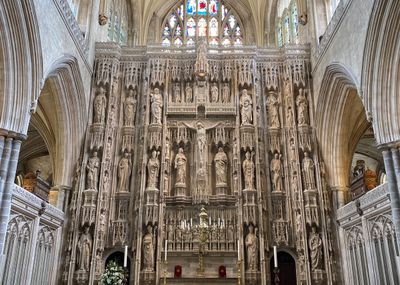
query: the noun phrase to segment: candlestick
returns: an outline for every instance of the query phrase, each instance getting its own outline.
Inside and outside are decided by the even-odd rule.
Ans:
[[[165,240],[165,254],[164,258],[165,256],[164,260],[167,261],[167,252],[168,240]]]
[[[127,267],[127,259],[128,251],[128,247],[126,244],[124,254],[124,258],[123,267]]]
[[[239,261],[240,259],[240,242],[238,239],[237,244],[237,257]]]
[[[277,268],[278,266],[277,250],[277,247],[275,246],[273,246],[274,254],[274,267]]]
[[[209,224],[211,227],[212,220],[211,222],[211,217],[209,217]]]

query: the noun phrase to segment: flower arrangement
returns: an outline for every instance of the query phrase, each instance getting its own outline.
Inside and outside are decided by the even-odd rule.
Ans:
[[[105,271],[101,276],[101,284],[104,285],[126,284],[127,280],[126,281],[125,271],[123,267],[117,264],[117,262],[113,260],[111,260],[107,265]]]

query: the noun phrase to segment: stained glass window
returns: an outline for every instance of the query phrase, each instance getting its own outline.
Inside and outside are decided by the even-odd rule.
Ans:
[[[178,46],[193,46],[199,37],[206,38],[209,44],[213,46],[221,45],[225,47],[243,45],[243,31],[239,19],[233,10],[224,5],[222,0],[181,0],[179,4],[174,8],[170,12],[165,19],[162,30],[162,44],[166,46],[173,45]]]
[[[127,12],[126,1],[119,1],[110,1],[108,8],[107,7],[109,17],[108,24],[108,41],[116,42],[122,45],[127,45]],[[163,32],[164,34],[164,29]]]

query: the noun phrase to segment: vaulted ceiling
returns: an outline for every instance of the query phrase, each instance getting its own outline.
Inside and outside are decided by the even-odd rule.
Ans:
[[[237,13],[243,22],[248,22],[248,30],[253,33],[254,44],[259,45],[264,45],[267,33],[274,30],[273,26],[274,26],[277,1],[279,0],[224,0],[225,4],[233,8]],[[129,0],[131,7],[131,13],[133,16],[133,25],[137,30],[139,38],[139,44],[143,44],[147,42],[148,29],[153,16],[155,15],[162,19],[173,6],[177,4],[178,0]]]

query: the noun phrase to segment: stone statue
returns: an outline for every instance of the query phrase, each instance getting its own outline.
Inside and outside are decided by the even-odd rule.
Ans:
[[[179,148],[178,152],[175,157],[174,163],[176,171],[176,179],[175,186],[182,187],[186,187],[186,171],[187,159],[185,155],[184,156],[183,148]]]
[[[222,147],[218,147],[218,153],[215,155],[214,159],[216,175],[216,186],[219,187],[227,186],[227,172],[228,158]]]
[[[119,163],[118,168],[118,180],[119,178],[118,185],[118,191],[120,192],[124,192],[128,191],[129,179],[131,172],[131,162],[129,158],[129,153],[125,152]]]
[[[323,255],[322,251],[323,243],[322,245],[322,240],[317,232],[315,227],[312,227],[312,232],[310,233],[309,242],[311,264],[311,266],[312,271],[313,271],[317,269],[321,269],[322,261],[322,255]]]
[[[163,101],[162,97],[158,88],[155,88],[153,92],[150,96],[151,96],[151,115],[152,113],[151,119],[151,123],[156,124],[161,124],[162,115]]]
[[[290,156],[289,157],[292,162],[296,161],[296,149],[295,142],[293,137],[291,137],[289,143],[289,152]]]
[[[218,87],[216,83],[214,83],[211,88],[211,102],[214,103],[218,102]]]
[[[249,271],[257,271],[258,267],[258,239],[255,233],[254,232],[254,228],[252,224],[250,224],[248,228],[249,229],[249,233],[247,235],[245,239],[245,243],[247,254],[247,267]]]
[[[310,158],[308,152],[304,152],[304,158],[302,162],[303,172],[305,185],[305,189],[307,190],[311,190],[316,188],[314,171],[315,167],[313,160]]]
[[[89,271],[90,269],[90,260],[92,245],[92,238],[89,232],[89,227],[85,227],[83,232],[80,237],[77,244],[79,252],[78,261],[78,265],[80,270]]]
[[[200,78],[204,78],[207,74],[209,70],[209,65],[207,59],[207,44],[205,40],[204,40],[200,42],[199,45],[197,52],[197,56],[195,66],[195,71],[196,75],[200,77]]]
[[[206,135],[206,131],[203,124],[200,121],[197,125],[197,141],[199,156],[200,169],[203,169],[204,165],[204,161],[206,146],[207,140]]]
[[[174,83],[174,92],[173,90],[174,98],[174,102],[179,103],[181,103],[181,94],[180,83],[176,83],[175,85]]]
[[[86,167],[87,172],[86,183],[86,188],[88,189],[92,189],[97,190],[98,179],[100,163],[100,159],[98,158],[97,153],[95,150],[91,158],[89,158],[88,163]]]
[[[267,104],[268,113],[269,127],[272,128],[279,128],[280,126],[279,118],[279,114],[278,110],[279,106],[278,101],[273,92],[270,92],[266,102]]]
[[[286,114],[286,122],[287,126],[293,126],[294,122],[293,113],[292,107],[290,106],[288,106]]]
[[[127,97],[124,102],[124,126],[133,126],[136,114],[137,103],[136,96],[136,90],[130,89]]]
[[[187,84],[185,90],[186,101],[187,103],[191,103],[193,100],[193,91],[191,86],[189,85],[191,84]]]
[[[152,226],[149,224],[147,227],[147,233],[144,235],[143,240],[143,254],[144,270],[147,271],[154,271],[154,246],[153,241]]]
[[[298,126],[306,126],[308,123],[308,103],[307,99],[305,95],[305,91],[303,89],[299,89],[299,94],[296,99],[296,102],[298,114]]]
[[[284,77],[283,84],[284,84],[283,91],[285,97],[290,97],[291,95],[291,84],[290,79],[287,75],[285,79]]]
[[[281,192],[282,190],[282,170],[281,155],[277,153],[275,153],[274,157],[271,161],[271,178],[273,186],[273,191],[276,192]]]
[[[297,247],[301,248],[302,247],[301,243],[302,239],[302,220],[300,210],[297,210],[296,219],[296,231]]]
[[[247,90],[248,89],[243,89],[242,92],[241,99],[240,97],[241,115],[241,125],[248,125],[252,124],[252,119],[253,121],[252,114],[252,98],[248,95]]]
[[[94,100],[94,117],[93,122],[96,123],[100,123],[100,124],[104,123],[105,117],[105,112],[107,103],[107,99],[105,94],[105,90],[102,86],[101,88],[100,86],[99,91]]]
[[[245,189],[252,190],[254,189],[254,183],[253,185],[254,179],[254,172],[255,168],[253,160],[253,155],[249,152],[251,151],[247,151],[245,155],[245,159],[242,166],[243,170],[245,185]]]
[[[147,187],[149,188],[153,188],[157,189],[158,183],[160,164],[159,157],[158,159],[159,153],[155,150],[153,150],[151,156],[148,161],[147,166],[148,172]]]
[[[223,85],[222,94],[222,103],[229,103],[230,101],[230,90],[229,85],[230,84],[226,83]]]

